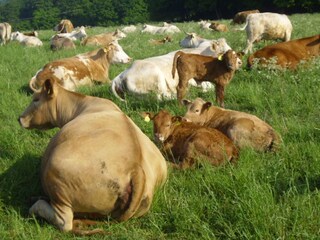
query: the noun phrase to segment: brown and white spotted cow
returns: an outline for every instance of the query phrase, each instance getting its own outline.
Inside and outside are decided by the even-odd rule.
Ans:
[[[94,81],[104,83],[110,83],[109,74],[109,65],[115,63],[127,63],[131,61],[131,58],[125,53],[120,45],[116,42],[112,42],[106,47],[72,57],[53,61],[47,64],[41,69],[36,74],[30,81],[29,86],[33,91],[37,91],[42,86],[44,81],[48,79],[54,79],[65,88],[74,92],[78,86],[85,85],[92,85]]]
[[[89,223],[83,218],[85,214],[96,218],[110,216],[117,221],[125,221],[133,217],[139,217],[147,213],[151,206],[155,190],[165,182],[167,174],[167,168],[165,160],[161,153],[155,145],[137,126],[131,119],[122,112],[116,104],[109,100],[71,92],[63,88],[53,80],[48,79],[44,83],[40,92],[34,93],[32,102],[18,119],[23,128],[47,129],[59,126],[60,130],[51,140],[43,156],[40,171],[42,187],[46,196],[33,204],[29,211],[30,214],[42,217],[62,231],[70,231],[80,234],[91,234],[103,231],[98,229],[90,230],[79,229],[78,225]]]

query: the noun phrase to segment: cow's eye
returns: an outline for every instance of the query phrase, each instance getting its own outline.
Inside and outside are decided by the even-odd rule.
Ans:
[[[198,113],[201,111],[198,109],[196,109],[195,112]]]

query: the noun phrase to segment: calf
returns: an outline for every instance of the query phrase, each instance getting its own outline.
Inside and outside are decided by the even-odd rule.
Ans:
[[[42,41],[38,38],[33,36],[26,36],[23,34],[17,31],[18,32],[13,32],[11,35],[11,40],[15,40],[19,42],[21,43],[19,44],[29,47],[34,47],[43,46],[43,45]]]
[[[106,83],[110,83],[109,74],[109,68],[112,63],[128,63],[131,59],[123,50],[121,46],[116,42],[112,42],[106,47],[102,48],[86,53],[77,55],[73,57],[56,60],[49,63],[39,70],[34,77],[30,80],[29,86],[34,91],[38,91],[42,86],[44,81],[48,79],[54,79],[65,88],[74,92],[78,86],[91,85],[95,82]]]
[[[291,37],[292,25],[289,19],[286,15],[282,14],[272,13],[267,12],[265,13],[253,13],[249,15],[246,20],[246,24],[243,28],[238,30],[246,30],[247,36],[247,46],[244,51],[245,53],[252,52],[252,47],[254,42],[259,41],[263,39],[269,40],[274,39],[280,39],[283,41],[289,41]]]
[[[161,150],[169,157],[174,167],[180,168],[182,169],[194,166],[197,162],[197,160],[204,160],[215,166],[217,166],[229,162],[234,163],[238,157],[238,151],[230,139],[218,130],[194,124],[194,123],[183,121],[181,117],[173,116],[165,110],[161,110],[160,112],[154,115],[153,113],[143,113],[144,116],[153,120],[154,137],[156,141],[162,144]]]
[[[212,22],[210,26],[209,27],[213,30],[220,32],[227,32],[229,31],[227,26],[224,24],[223,24],[216,22]]]
[[[143,33],[148,32],[146,33],[157,34],[165,34],[176,33],[180,32],[180,30],[177,26],[170,24],[164,23],[162,27],[156,26],[145,24],[143,26],[141,32]]]
[[[279,136],[271,126],[262,120],[255,116],[247,113],[225,109],[213,106],[211,102],[205,102],[202,98],[198,98],[191,102],[187,100],[183,100],[183,104],[188,107],[185,116],[185,118],[193,123],[217,129],[227,135],[235,144],[235,145],[241,149],[245,147],[250,147],[257,151],[276,151],[281,141]]]
[[[9,41],[10,41],[11,38],[11,34],[12,28],[10,24],[6,22],[2,22],[4,23],[0,23],[0,45],[4,45]]]
[[[76,47],[73,41],[69,38],[64,37],[60,37],[57,35],[56,35],[51,38],[50,45],[51,50],[54,51],[62,49],[75,49]]]
[[[283,68],[295,69],[301,61],[305,61],[320,55],[320,35],[313,36],[275,44],[267,46],[257,51],[253,54],[248,57],[248,62],[247,66],[250,67],[256,63],[259,66],[265,67],[273,63]]]
[[[221,58],[220,57],[216,58],[208,56],[204,56],[197,54],[193,54],[183,53],[182,51],[178,51],[175,55],[173,60],[172,73],[173,79],[177,70],[179,78],[179,82],[177,88],[177,99],[180,104],[186,93],[188,88],[188,81],[193,77],[197,82],[208,81],[215,84],[216,98],[217,103],[224,108],[224,89],[229,83],[232,79],[236,70],[240,67],[242,63],[239,57],[241,55],[232,50],[229,50],[223,54]]]
[[[260,13],[260,11],[258,10],[248,10],[246,11],[238,12],[234,17],[232,21],[232,24],[241,24],[246,22],[246,19],[249,14],[256,13]]]
[[[109,44],[110,42],[119,40],[127,36],[127,35],[118,29],[113,32],[109,33],[105,33],[91,36],[86,37],[81,43],[81,45],[88,46],[105,46]]]
[[[151,39],[149,42],[152,44],[156,45],[160,45],[164,44],[168,42],[172,42],[172,38],[171,36],[167,36],[159,40],[157,39]]]
[[[32,215],[36,215],[45,219],[62,231],[67,232],[71,231],[80,234],[90,234],[99,232],[98,229],[86,231],[78,228],[75,223],[87,223],[82,220],[74,220],[75,215],[86,215],[100,217],[110,216],[116,220],[123,221],[146,214],[150,208],[155,190],[165,182],[167,174],[166,162],[161,153],[151,140],[139,129],[133,121],[120,110],[118,106],[109,100],[80,94],[68,91],[63,88],[53,80],[48,79],[44,83],[42,90],[38,93],[34,93],[33,101],[19,118],[20,125],[24,128],[31,129],[45,129],[59,127],[60,131],[52,138],[42,158],[41,177],[42,186],[48,200],[37,200],[28,211]]]

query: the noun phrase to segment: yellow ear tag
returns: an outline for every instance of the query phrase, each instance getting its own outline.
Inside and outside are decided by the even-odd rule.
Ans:
[[[223,57],[222,53],[221,55],[218,56],[218,60],[221,61],[222,61]]]
[[[145,122],[150,122],[150,117],[147,115],[144,119]]]
[[[103,49],[105,53],[108,52],[108,47],[106,47]]]

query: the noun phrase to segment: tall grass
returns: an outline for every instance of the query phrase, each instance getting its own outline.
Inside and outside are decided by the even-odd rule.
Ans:
[[[110,236],[93,236],[92,239],[279,239],[319,239],[320,233],[320,81],[320,62],[317,58],[307,67],[302,67],[295,71],[253,70],[240,69],[226,90],[226,107],[256,115],[270,124],[282,135],[283,143],[278,153],[257,153],[249,149],[241,151],[239,162],[236,166],[213,167],[205,165],[201,168],[182,171],[169,169],[169,176],[166,185],[157,191],[151,210],[146,216],[123,223],[113,224],[107,221],[101,222],[101,227],[110,232]],[[32,99],[28,86],[28,81],[44,64],[54,59],[66,57],[91,50],[78,44],[76,50],[53,52],[49,49],[49,40],[53,32],[49,30],[38,33],[45,44],[40,48],[25,48],[14,42],[0,48],[0,175],[0,239],[83,239],[69,234],[61,233],[54,227],[42,220],[28,216],[29,197],[43,194],[39,179],[39,167],[41,157],[49,141],[58,129],[48,131],[26,130],[19,126],[17,119]],[[121,102],[113,96],[108,85],[98,85],[91,87],[82,87],[79,91],[86,94],[111,99],[152,139],[152,125],[143,121],[139,115],[141,111],[157,111],[163,107],[176,114],[184,114],[185,109],[178,106],[176,101],[158,101],[153,95],[141,97],[129,96],[127,103]],[[174,34],[172,43],[161,46],[150,45],[149,39],[162,37],[137,32],[128,34],[120,43],[128,54],[135,59],[141,59],[179,49],[179,41],[184,37],[184,33]],[[214,39],[225,36],[230,46],[238,51],[244,49],[246,42],[245,32],[234,32],[220,33],[200,30],[196,22],[176,23],[183,31],[196,32],[204,37]],[[320,14],[301,14],[289,16],[293,25],[292,39],[319,34]],[[215,96],[213,92],[203,93],[197,89],[192,89],[188,95],[189,100],[199,96],[214,103]],[[110,71],[111,79],[131,65],[112,65]],[[115,30],[100,27],[87,29],[88,35]],[[263,41],[253,46],[257,49],[273,42]],[[230,19],[221,21],[229,25]]]

